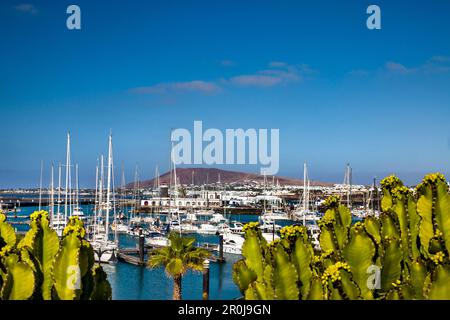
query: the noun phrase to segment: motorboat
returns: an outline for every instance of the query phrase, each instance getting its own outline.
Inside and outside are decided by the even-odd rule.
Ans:
[[[291,220],[286,212],[284,212],[276,210],[271,210],[273,211],[266,211],[262,216],[262,217],[273,220]]]
[[[128,233],[129,229],[129,227],[125,224],[121,222],[117,223],[116,222],[112,224],[111,223],[111,228],[114,232],[121,233]]]
[[[91,243],[94,253],[94,261],[102,263],[115,263],[117,260],[118,246],[116,242],[108,240],[106,234],[101,233],[93,236]]]
[[[197,233],[202,234],[215,234],[219,232],[219,227],[216,225],[209,223],[202,223],[197,229]]]
[[[270,243],[270,242],[280,239],[280,238],[276,233],[270,232],[262,232],[262,235],[265,240]]]
[[[236,221],[232,221],[229,225],[229,229],[231,233],[238,234],[239,234],[243,235],[244,233],[243,228],[244,224],[240,222]]]
[[[162,247],[169,246],[170,244],[170,240],[160,232],[150,232],[148,236],[145,237],[145,245],[149,247]]]
[[[218,224],[221,223],[227,223],[228,221],[222,214],[218,213],[214,213],[209,221],[209,222]]]
[[[223,251],[224,253],[241,255],[242,253],[242,248],[245,241],[244,237],[240,235],[231,233],[232,232],[228,232],[223,234]],[[219,250],[219,247],[216,249]]]
[[[58,237],[62,237],[64,229],[65,228],[67,223],[66,222],[64,215],[65,214],[59,213],[55,214],[51,217],[51,228],[57,232]]]

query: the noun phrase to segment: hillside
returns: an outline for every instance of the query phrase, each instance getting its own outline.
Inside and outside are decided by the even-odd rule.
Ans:
[[[220,177],[220,182],[228,184],[233,183],[237,183],[256,182],[263,183],[264,179],[263,175],[242,172],[223,170],[215,168],[178,168],[176,171],[178,180],[182,184],[192,184],[193,180],[195,185],[210,184],[219,182],[219,175]],[[285,177],[275,176],[274,181],[278,181],[280,185],[303,185],[303,180]],[[170,180],[170,171],[160,175],[160,184],[164,183],[169,184]],[[154,179],[140,181],[140,187],[150,187],[154,185]],[[331,186],[334,184],[330,183],[317,181],[310,181],[311,186]],[[272,176],[266,176],[267,183],[271,184],[273,180]],[[132,188],[134,183],[129,183],[127,187]]]

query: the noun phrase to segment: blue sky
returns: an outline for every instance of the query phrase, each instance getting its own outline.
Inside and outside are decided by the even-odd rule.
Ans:
[[[0,2],[0,106],[2,122],[0,137],[0,187],[38,186],[40,161],[44,161],[47,176],[50,162],[64,162],[66,131],[72,131],[72,159],[80,164],[80,185],[91,186],[95,183],[95,165],[98,154],[107,152],[107,134],[113,130],[116,165],[125,164],[127,181],[132,179],[134,167],[139,164],[142,178],[152,177],[157,163],[164,172],[169,166],[170,128],[193,128],[193,120],[202,120],[204,128],[280,128],[280,175],[302,177],[302,161],[308,160],[311,179],[342,182],[346,163],[351,162],[356,183],[368,183],[373,176],[383,177],[394,172],[408,183],[415,183],[430,170],[450,174],[450,21],[450,2],[446,1],[281,1],[19,1]],[[69,31],[66,27],[66,9],[72,3],[81,7],[82,30]],[[381,7],[382,30],[366,29],[366,6],[375,3]],[[259,171],[259,166],[227,166],[231,170]]]

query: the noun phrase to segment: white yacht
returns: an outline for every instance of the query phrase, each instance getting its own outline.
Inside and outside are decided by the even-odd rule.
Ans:
[[[107,263],[113,263],[117,261],[118,246],[115,241],[107,240],[105,233],[101,233],[94,235],[92,241],[91,239],[91,244],[93,248],[94,254],[94,259],[96,262]]]
[[[272,211],[267,211],[263,213],[262,217],[273,220],[291,220],[286,212],[284,212],[276,210],[270,210]]]
[[[145,245],[151,247],[162,247],[169,246],[170,244],[170,240],[160,232],[150,232],[150,234],[146,237],[145,238]]]
[[[218,213],[214,213],[209,221],[209,222],[218,224],[223,223],[227,223],[228,221],[222,214]]]
[[[276,233],[268,232],[262,232],[262,235],[265,240],[270,243],[270,242],[280,239],[280,238]]]
[[[128,233],[129,231],[129,227],[125,224],[121,222],[115,222],[111,224],[111,228],[114,232],[121,233]]]
[[[314,249],[319,250],[320,250],[320,243],[319,239],[320,233],[320,229],[317,224],[313,223],[315,224],[307,224],[307,231],[308,235],[312,241],[312,243],[314,247]]]
[[[266,232],[270,233],[274,230],[276,232],[280,231],[282,227],[280,225],[276,224],[274,220],[266,218],[267,217],[260,217],[260,221],[261,223],[259,227],[262,231],[262,232]]]
[[[242,247],[244,243],[245,240],[243,236],[231,233],[232,232],[228,232],[223,234],[223,251],[224,253],[241,255],[242,253]],[[218,245],[217,250],[219,250],[219,246]]]
[[[219,227],[216,225],[209,223],[203,223],[199,225],[201,226],[199,228],[198,226],[197,233],[200,234],[215,234],[219,232]]]

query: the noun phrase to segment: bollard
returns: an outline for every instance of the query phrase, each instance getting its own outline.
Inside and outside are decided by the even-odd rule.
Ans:
[[[275,220],[273,221],[272,236],[272,241],[276,240],[275,239]]]
[[[203,265],[203,286],[202,299],[205,300],[209,300],[209,275],[210,269],[209,264],[210,264],[209,260],[204,260]]]
[[[219,262],[223,262],[224,261],[223,250],[223,236],[221,233],[219,236]]]
[[[139,255],[140,263],[143,264],[144,264],[144,242],[145,238],[143,234],[142,233],[142,228],[139,228]]]

